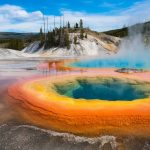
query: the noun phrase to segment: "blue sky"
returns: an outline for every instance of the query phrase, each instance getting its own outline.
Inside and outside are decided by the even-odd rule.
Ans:
[[[94,29],[92,30],[103,31],[118,28],[123,27],[121,26],[133,24],[138,22],[142,22],[150,20],[149,11],[150,13],[150,0],[58,0],[60,1],[52,0],[0,0],[0,21],[2,24],[0,27],[0,31],[5,31],[28,32],[37,32],[42,25],[42,18],[43,12],[49,19],[49,28],[53,28],[53,15],[55,15],[57,24],[59,24],[59,17],[57,16],[64,15],[65,17],[65,21],[70,21],[72,25],[81,18],[84,20],[85,26]]]
[[[141,1],[139,0],[100,0],[58,0],[60,1],[52,0],[1,0],[0,3],[0,5],[4,5],[7,4],[20,6],[24,8],[28,11],[30,12],[40,10],[40,11],[44,11],[47,15],[48,14],[60,15],[60,11],[61,9],[65,9],[74,11],[78,11],[92,13],[98,13],[109,14],[109,12],[113,11],[116,9],[125,9],[133,5],[134,3],[139,2]]]

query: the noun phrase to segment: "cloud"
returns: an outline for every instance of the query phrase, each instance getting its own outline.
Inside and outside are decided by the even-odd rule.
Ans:
[[[150,21],[150,14],[149,16],[150,10],[150,0],[144,0],[140,2],[137,2],[134,4],[135,5],[126,10],[122,12],[121,11],[121,15],[125,15],[128,16],[128,20],[127,20],[129,25],[132,24],[140,22]]]
[[[70,10],[66,10],[62,11],[62,15],[63,13],[69,21],[73,23],[81,18],[83,19],[86,26],[88,26],[93,29],[99,31],[104,31],[122,27],[125,25],[127,26],[142,22],[149,21],[150,21],[150,14],[149,16],[150,8],[150,0],[144,0],[140,2],[137,2],[132,6],[127,9],[124,10],[124,9],[121,10],[120,8],[115,10],[114,12],[103,15],[99,14],[91,14],[84,12],[75,12]],[[115,6],[111,4],[105,3],[105,7],[115,7]],[[123,4],[119,2],[118,6]]]
[[[73,26],[74,24],[74,23],[79,21],[82,18],[84,21],[84,25],[87,27],[89,27],[95,30],[102,31],[108,30],[109,29],[116,28],[120,26],[123,26],[123,21],[127,19],[126,16],[108,16],[97,14],[90,14],[83,12],[75,12],[69,11],[65,10],[67,11],[62,11],[62,13],[65,17],[67,19],[72,23]]]
[[[94,13],[90,13],[82,11],[81,12],[69,10],[62,9],[61,8],[60,13],[65,16],[65,22],[70,21],[71,25],[73,26],[75,22],[77,22],[82,18],[84,21],[84,25],[98,31],[104,31],[108,30],[122,27],[125,25],[130,25],[138,22],[142,22],[150,20],[149,11],[150,13],[150,0],[143,0],[143,1],[135,3],[134,5],[125,10],[121,10],[119,9],[112,13],[104,14]],[[0,31],[7,31],[28,32],[38,32],[40,27],[43,26],[43,16],[42,12],[38,11],[29,12],[23,8],[19,6],[11,5],[4,5],[0,6],[0,20],[1,24],[0,27]],[[48,27],[52,29],[54,25],[53,26],[54,16],[52,15],[51,15],[45,17],[48,17],[50,26]],[[59,26],[60,22],[60,17],[56,15],[56,26]],[[109,7],[111,6],[110,4]]]
[[[21,7],[13,5],[2,5],[4,6],[0,6],[0,20],[1,24],[0,29],[2,31],[12,31],[10,30],[17,31],[35,31],[37,26],[39,25],[36,25],[40,23],[41,26],[41,21],[43,14],[39,11],[31,12],[31,13],[26,11],[26,10]]]

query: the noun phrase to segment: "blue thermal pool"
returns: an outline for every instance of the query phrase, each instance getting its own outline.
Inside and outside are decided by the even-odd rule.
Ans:
[[[138,61],[130,59],[132,60],[128,61],[130,60],[118,59],[109,59],[111,58],[107,59],[107,58],[105,59],[87,59],[74,62],[70,64],[71,67],[86,68],[128,68],[143,69],[150,69],[150,61],[148,60],[140,60],[142,61],[138,60]]]
[[[122,101],[131,101],[136,99],[140,99],[144,98],[149,97],[149,90],[146,88],[142,88],[144,85],[145,84],[145,86],[149,86],[150,85],[146,83],[137,83],[135,80],[134,82],[132,81],[123,80],[115,78],[104,78],[94,77],[92,78],[79,78],[75,80],[64,83],[59,83],[55,84],[54,88],[60,95],[64,95],[75,99],[84,99],[88,100],[97,99],[113,101],[121,100]]]

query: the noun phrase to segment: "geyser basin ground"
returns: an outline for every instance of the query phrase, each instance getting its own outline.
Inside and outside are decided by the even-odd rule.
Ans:
[[[101,69],[91,73],[89,72],[80,73],[82,74],[77,73],[66,75],[62,75],[52,76],[48,78],[44,78],[36,79],[17,84],[13,86],[9,89],[9,94],[15,98],[16,104],[18,104],[18,110],[22,116],[31,122],[37,125],[47,128],[52,129],[63,132],[68,132],[80,135],[90,136],[107,135],[131,135],[149,137],[150,133],[150,100],[149,96],[150,86],[150,73],[141,73],[129,75],[127,74],[120,74],[115,72],[111,69]],[[89,79],[88,82],[97,82],[97,81],[106,83],[106,81],[111,80],[115,80],[121,82],[130,84],[133,88],[135,99],[132,96],[132,100],[128,100],[122,99],[122,95],[119,100],[115,101],[115,97],[112,101],[105,99],[107,100],[93,99],[77,98],[79,99],[72,98],[72,95],[66,96],[60,94],[56,89],[57,85],[61,86],[68,85],[63,88],[68,88],[75,85],[75,89],[78,85],[77,80],[87,78],[85,79]]]

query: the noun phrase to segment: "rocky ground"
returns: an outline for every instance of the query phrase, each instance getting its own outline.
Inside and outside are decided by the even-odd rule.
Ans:
[[[127,137],[123,137],[105,136],[94,138],[88,138],[75,136],[71,134],[63,133],[58,133],[53,131],[41,129],[40,128],[28,125],[19,125],[12,123],[8,123],[10,124],[4,124],[0,126],[0,149],[3,150],[61,150],[112,150],[150,150],[150,140],[148,139],[132,137],[133,136]]]

